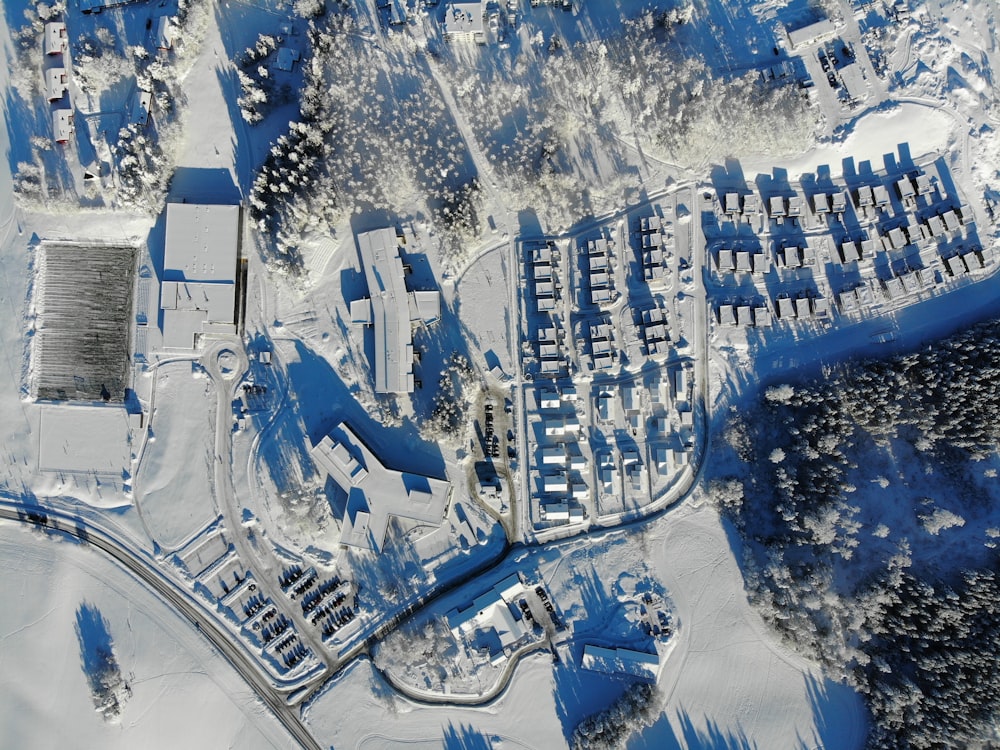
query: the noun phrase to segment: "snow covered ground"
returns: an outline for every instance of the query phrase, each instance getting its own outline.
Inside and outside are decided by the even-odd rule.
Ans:
[[[247,231],[249,378],[270,393],[231,434],[223,383],[186,357],[155,363],[158,276],[164,222],[144,213],[17,206],[11,173],[34,147],[11,98],[0,121],[0,216],[0,484],[6,496],[50,503],[111,530],[179,587],[240,618],[260,600],[294,615],[294,629],[320,659],[307,662],[313,676],[361,649],[360,632],[380,640],[406,605],[417,603],[416,621],[439,616],[515,570],[544,585],[569,630],[557,665],[547,649],[521,658],[500,696],[480,706],[458,707],[427,690],[424,704],[403,697],[366,656],[352,661],[304,705],[303,720],[321,746],[563,748],[577,723],[621,696],[627,682],[578,668],[584,644],[653,648],[635,620],[635,595],[647,585],[668,601],[675,628],[664,651],[654,723],[631,738],[629,748],[862,747],[866,714],[860,698],[781,645],[747,603],[734,539],[699,493],[658,518],[615,531],[500,554],[529,510],[478,501],[474,484],[474,426],[488,397],[500,405],[521,376],[516,241],[565,228],[573,238],[668,189],[684,203],[688,228],[700,223],[699,197],[718,161],[737,156],[745,176],[841,171],[898,151],[943,159],[975,214],[983,245],[996,245],[997,231],[985,200],[998,198],[995,9],[985,0],[914,3],[908,20],[895,21],[886,10],[828,1],[841,40],[857,48],[863,90],[852,105],[819,79],[821,112],[792,99],[767,99],[774,109],[674,111],[673,98],[720,105],[780,55],[778,28],[806,4],[713,0],[694,3],[690,21],[671,30],[670,43],[692,54],[667,87],[627,52],[641,48],[653,61],[654,17],[641,2],[580,0],[574,12],[524,6],[508,46],[444,48],[437,9],[401,29],[382,26],[375,3],[359,3],[358,21],[340,43],[373,66],[358,73],[365,96],[338,89],[336,100],[357,118],[349,133],[358,145],[339,166],[337,211],[299,214],[300,227],[283,235],[280,251],[302,256],[302,277],[275,263],[274,236]],[[181,615],[93,548],[0,521],[0,567],[8,572],[0,592],[0,722],[12,747],[292,747],[294,742],[234,668]],[[33,272],[39,239],[121,243],[140,248],[137,313],[150,314],[127,407],[40,405],[27,398]],[[257,127],[240,117],[235,58],[263,32],[306,54],[305,1],[205,3],[175,84],[184,95],[164,164],[177,166],[169,200],[236,202],[251,191],[257,169],[297,108],[283,99]],[[878,318],[831,330],[778,331],[755,345],[701,325],[704,314],[697,265],[674,309],[709,409],[738,404],[762,380],[851,354],[903,346],[996,310],[996,276]],[[315,471],[308,449],[341,420],[348,421],[388,466],[448,478],[455,490],[441,527],[400,527],[397,548],[378,559],[338,547],[344,507]],[[397,223],[405,232],[413,281],[442,291],[442,321],[417,334],[426,389],[397,399],[372,392],[370,336],[350,322],[349,304],[365,295],[354,234]],[[394,116],[404,101],[431,159],[480,181],[478,230],[446,236],[396,146],[379,141],[374,166],[364,145]],[[361,619],[327,648],[278,577],[297,564],[361,583]],[[74,622],[103,622],[127,688],[117,724],[96,714]],[[491,391],[472,393],[459,430],[428,430],[434,381],[454,357],[467,357]],[[510,498],[531,494],[518,472],[532,457],[512,440]],[[224,631],[247,650],[268,608]],[[807,112],[815,116],[760,133],[756,117]],[[815,42],[796,52],[812,74],[825,77]],[[179,574],[169,555],[212,526],[180,554],[191,575]],[[145,19],[152,3],[102,18]],[[424,608],[424,595],[454,583],[458,588]],[[0,38],[20,18],[8,8],[0,18]],[[320,188],[303,196],[301,206],[325,206]],[[682,144],[665,139],[668,108]],[[8,66],[0,66],[0,89],[11,92]],[[696,246],[698,230],[679,228],[677,234]],[[279,80],[298,86],[302,64]],[[61,151],[45,151],[41,161],[59,164]],[[134,42],[147,36],[137,27],[121,37]],[[678,152],[702,162],[677,167]],[[512,407],[511,429],[528,418]],[[203,565],[222,564],[193,584]],[[372,184],[351,181],[372,168]],[[897,344],[876,343],[891,328]]]
[[[0,564],[5,572],[0,594],[0,654],[5,670],[0,685],[0,717],[6,746],[44,749],[65,747],[144,748],[205,747],[291,748],[296,746],[225,659],[205,642],[189,622],[103,554],[55,533],[51,537],[4,520],[0,525]],[[117,721],[107,723],[94,708],[82,661],[92,633],[78,633],[82,608],[98,612],[129,692]]]
[[[512,681],[499,698],[482,707],[455,708],[418,705],[396,694],[366,660],[330,683],[305,711],[310,728],[338,745],[354,747],[390,747],[403,742],[450,747],[456,734],[472,746],[495,737],[506,747],[561,747],[578,721],[609,704],[628,684],[618,678],[581,671],[577,663],[584,643],[642,641],[635,622],[627,619],[619,599],[644,579],[664,588],[670,598],[677,631],[660,679],[656,722],[630,740],[629,748],[784,747],[797,738],[809,747],[860,748],[865,735],[865,710],[853,691],[827,680],[818,669],[782,646],[746,601],[741,574],[718,514],[696,502],[672,512],[640,533],[610,532],[593,542],[567,542],[554,549],[519,554],[482,581],[497,580],[512,569],[540,576],[562,618],[571,624],[571,663],[554,664],[547,649],[527,656],[517,665]],[[340,716],[369,717],[359,721],[341,722]]]

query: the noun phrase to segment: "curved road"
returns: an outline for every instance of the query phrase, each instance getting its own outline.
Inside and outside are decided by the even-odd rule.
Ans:
[[[0,500],[0,518],[32,524],[56,530],[77,538],[106,553],[176,609],[188,618],[242,676],[301,747],[311,750],[323,750],[306,729],[295,711],[289,707],[281,693],[261,675],[255,663],[233,642],[232,635],[220,628],[212,618],[206,616],[179,591],[175,584],[144,559],[99,528],[87,524],[82,520],[57,511],[40,508],[36,509],[12,503],[8,500]]]

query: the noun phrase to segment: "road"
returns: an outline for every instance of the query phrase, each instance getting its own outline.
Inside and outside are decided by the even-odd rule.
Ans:
[[[253,567],[256,572],[254,579],[261,592],[294,622],[297,637],[309,647],[315,657],[324,667],[320,679],[330,673],[332,665],[328,651],[319,639],[314,627],[308,622],[297,602],[290,601],[277,584],[277,572],[281,567],[273,557],[263,559],[259,548],[251,544],[243,528],[239,504],[236,499],[232,471],[232,405],[243,374],[247,371],[249,363],[241,341],[223,339],[212,344],[201,358],[202,363],[217,388],[215,487],[216,504],[230,533],[230,538],[242,563],[249,568]]]
[[[311,750],[321,750],[321,746],[313,739],[300,720],[295,710],[288,705],[283,692],[265,679],[256,663],[250,659],[234,641],[233,635],[220,627],[212,617],[207,616],[179,590],[176,585],[147,560],[116,540],[102,529],[83,520],[57,511],[28,508],[5,499],[0,501],[0,518],[43,526],[77,538],[108,555],[169,604],[191,621],[247,682],[301,747]],[[27,513],[45,513],[45,519],[28,519]]]

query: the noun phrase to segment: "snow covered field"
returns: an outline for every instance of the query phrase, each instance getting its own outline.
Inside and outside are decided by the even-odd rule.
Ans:
[[[0,589],[0,629],[4,676],[0,684],[0,721],[4,728],[4,745],[44,749],[66,747],[145,748],[202,747],[291,748],[295,745],[224,658],[207,644],[184,617],[175,612],[139,582],[99,552],[57,534],[50,536],[0,521],[0,560],[6,582]],[[82,662],[90,640],[101,635],[77,630],[81,614],[86,608],[98,612],[125,682],[128,696],[116,721],[108,723],[95,711]]]
[[[0,521],[1,726],[11,747],[567,747],[580,721],[615,704],[631,680],[584,669],[586,647],[633,649],[658,663],[651,723],[630,736],[627,748],[863,748],[869,726],[862,698],[782,643],[746,600],[738,535],[714,511],[701,478],[719,457],[717,427],[771,379],[835,364],[848,354],[898,350],[996,312],[999,186],[995,73],[1000,69],[994,6],[987,0],[855,4],[736,0],[575,2],[571,12],[522,0],[481,9],[485,45],[447,39],[445,4],[265,0],[261,2],[138,2],[85,17],[77,0],[50,9],[15,0],[0,15],[5,118],[0,131],[0,488],[6,520]],[[844,199],[866,217],[854,177],[881,170],[891,188],[909,166],[934,167],[942,210],[893,194],[893,215],[845,226],[874,242],[912,213],[900,257],[871,266],[873,289],[903,277],[916,257],[939,276],[932,292],[807,322],[776,319],[794,274],[733,284],[716,271],[730,179],[742,195],[808,191],[844,178]],[[164,274],[164,202],[244,204],[248,220],[239,242],[237,335],[210,328],[199,351],[161,352],[159,284]],[[130,341],[134,354],[105,396],[71,346],[55,352],[58,385],[35,389],[32,354],[45,342],[39,247],[136,247],[116,294],[113,355]],[[354,315],[368,290],[355,236],[385,226],[397,230],[408,289],[441,290],[441,317],[414,328],[414,392],[376,393],[374,336]],[[439,479],[447,500],[433,520],[395,517],[377,551],[341,544],[358,496],[323,473],[312,448],[343,422],[388,469]],[[842,238],[822,214],[807,228],[765,208],[753,239],[776,258],[792,234],[827,249],[814,287],[832,299],[847,289],[834,255]],[[112,539],[160,584],[150,588],[96,547],[44,530],[48,513]],[[453,614],[517,573],[516,596],[469,632],[447,625]],[[749,294],[777,320],[769,330],[728,327],[718,309]],[[96,300],[62,268],[58,335],[101,326],[73,313],[73,293]],[[70,39],[62,56],[42,56],[47,31],[36,12],[67,19]],[[918,233],[946,208],[962,214],[961,242]],[[523,242],[547,237],[564,257],[538,276]],[[39,81],[61,61],[71,70],[69,89],[50,105]],[[66,106],[77,114],[68,144],[53,143],[51,116]],[[654,255],[645,219],[664,219]],[[603,261],[586,244],[599,236],[613,247]]]

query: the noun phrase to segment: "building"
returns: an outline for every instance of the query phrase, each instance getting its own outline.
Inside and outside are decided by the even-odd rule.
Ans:
[[[448,625],[456,639],[481,630],[490,632],[496,640],[491,649],[491,658],[503,657],[523,638],[531,632],[531,628],[525,621],[516,607],[516,602],[526,588],[517,573],[507,577],[473,600],[469,606],[463,609],[453,609],[447,615]]]
[[[60,55],[66,52],[68,48],[68,36],[65,23],[61,21],[50,21],[45,24],[44,29],[43,49],[45,54],[51,56]]]
[[[484,13],[483,4],[477,0],[473,2],[452,2],[446,7],[443,31],[444,38],[449,41],[471,41],[481,44],[485,44]]]
[[[53,139],[56,143],[63,144],[67,144],[75,132],[73,109],[56,109],[52,111],[53,135]]]
[[[157,48],[162,51],[167,51],[172,49],[175,32],[175,27],[170,16],[164,15],[157,18],[155,22],[155,36]]]
[[[399,242],[393,228],[384,228],[357,235],[357,242],[370,297],[354,301],[351,305],[352,322],[373,326],[375,339],[374,362],[376,393],[411,393],[414,389],[412,325],[419,322],[430,323],[440,318],[440,294],[436,291],[407,292],[404,276],[405,270],[399,250]]]
[[[55,67],[45,70],[46,92],[46,96],[49,102],[54,102],[62,99],[68,89],[68,75],[67,70],[63,67]]]
[[[313,446],[311,454],[317,469],[331,478],[348,497],[341,529],[341,544],[378,553],[382,551],[389,522],[392,517],[438,526],[443,522],[452,486],[445,480],[388,469],[346,425],[342,423],[335,428],[335,433],[325,437]]]
[[[298,49],[287,47],[280,47],[278,50],[277,61],[276,65],[279,70],[289,72],[293,70],[294,64],[300,60],[301,55]]]
[[[584,648],[581,665],[585,669],[612,675],[625,675],[638,678],[653,683],[657,681],[660,669],[660,660],[658,654],[641,652],[622,648],[604,648],[588,644]]]
[[[237,273],[241,233],[241,207],[237,205],[210,205],[171,203],[167,205],[163,279],[161,286],[161,307],[164,348],[194,349],[198,347],[202,334],[209,333],[235,334],[237,330],[238,314],[237,306],[238,292]]]
[[[791,48],[794,49],[820,41],[831,37],[836,33],[836,29],[832,21],[828,18],[824,18],[808,25],[795,29],[786,29],[787,38]]]
[[[137,91],[132,103],[130,117],[130,121],[137,126],[144,127],[148,124],[152,103],[152,92],[141,90]]]

